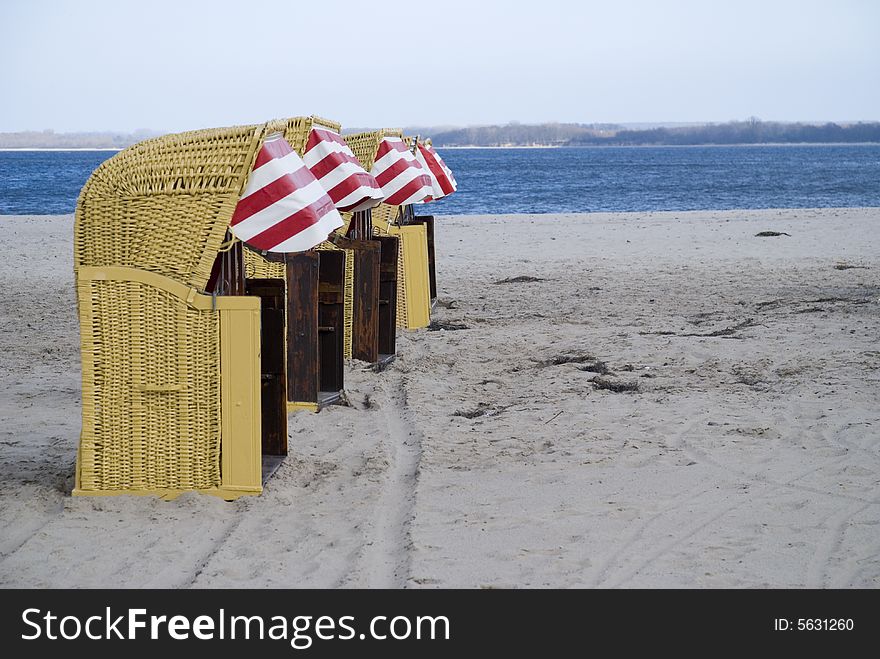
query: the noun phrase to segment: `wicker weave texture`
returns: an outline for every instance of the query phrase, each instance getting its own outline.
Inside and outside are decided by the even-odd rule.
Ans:
[[[161,274],[204,291],[216,256],[243,188],[264,129],[263,125],[222,129],[205,130],[166,136],[146,141],[128,148],[109,159],[96,170],[83,188],[77,204],[74,243],[75,266],[126,266]]]
[[[396,301],[396,317],[395,321],[397,327],[405,329],[409,327],[409,322],[407,310],[407,282],[404,251],[404,236],[399,235],[398,244],[397,274]]]
[[[400,207],[381,203],[373,209],[372,214],[374,225],[378,232],[384,235],[388,235],[387,225],[391,225],[396,222]]]
[[[204,489],[220,485],[220,416],[219,317],[215,312],[190,309],[184,300],[139,282],[81,280],[77,287],[82,322],[84,401],[83,427],[80,450],[80,487],[84,490],[105,490]]]
[[[286,275],[286,265],[282,262],[270,261],[266,259],[258,253],[246,247],[243,250],[245,269],[245,276],[249,279],[285,279]]]
[[[389,129],[387,128],[376,131],[372,131],[353,134],[343,136],[344,140],[360,163],[362,167],[368,171],[372,169],[380,142],[385,137],[403,137],[403,132],[399,129]]]
[[[314,127],[326,128],[338,133],[341,129],[341,125],[336,122],[313,115],[268,121],[266,128],[267,133],[280,132],[293,150],[302,156],[304,152],[310,132]]]
[[[346,359],[351,359],[353,354],[353,324],[355,264],[354,266],[354,250],[348,249],[345,252],[344,289],[344,348],[343,352]]]

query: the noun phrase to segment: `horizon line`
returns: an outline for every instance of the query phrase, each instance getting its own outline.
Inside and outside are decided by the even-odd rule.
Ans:
[[[600,125],[617,126],[693,126],[747,122],[753,119],[761,123],[822,125],[830,123],[839,124],[880,123],[880,119],[763,119],[756,117],[748,117],[743,119],[711,120],[602,121],[562,121],[558,120],[530,121],[511,120],[504,122],[490,122],[466,124],[448,124],[412,123],[404,128],[440,128],[447,130],[501,126],[573,125],[580,126]],[[154,135],[188,131],[197,129],[189,128],[168,130],[141,127],[132,129],[106,128],[96,129],[58,129],[50,127],[42,128],[0,129],[0,134],[21,133],[52,133],[60,135],[71,134],[114,133],[129,135],[137,133],[148,133]],[[378,130],[387,126],[353,125],[349,128],[342,127],[343,132],[349,130]]]

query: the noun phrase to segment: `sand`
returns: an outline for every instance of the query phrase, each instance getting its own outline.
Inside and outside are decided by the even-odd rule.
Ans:
[[[437,229],[440,299],[434,319],[469,329],[403,333],[396,363],[379,375],[354,362],[346,371],[349,406],[290,416],[290,455],[262,496],[229,503],[195,493],[168,503],[153,497],[70,497],[80,421],[78,332],[72,286],[71,217],[0,217],[0,486],[0,585],[35,587],[879,587],[880,572],[880,208],[672,213],[439,218]],[[766,229],[791,235],[754,237]],[[540,280],[494,283],[521,276]]]

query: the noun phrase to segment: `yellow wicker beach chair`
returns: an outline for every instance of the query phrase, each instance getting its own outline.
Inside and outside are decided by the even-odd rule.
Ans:
[[[429,326],[431,305],[427,228],[420,224],[405,226],[398,221],[402,211],[400,207],[382,203],[372,210],[373,227],[379,235],[399,236],[399,242],[396,318],[397,326],[406,329],[414,329]],[[346,135],[344,139],[365,169],[369,171],[372,167],[381,139],[386,136],[403,137],[402,131],[398,129],[383,129],[383,130]]]
[[[261,333],[261,299],[243,293],[241,255],[226,231],[268,126],[260,125],[189,132],[152,139],[123,150],[100,166],[85,184],[77,203],[74,236],[75,275],[82,343],[83,425],[77,460],[75,495],[154,493],[169,497],[191,489],[228,498],[261,493],[263,457],[268,453],[286,454],[286,410],[282,399],[275,405],[261,393],[261,355],[281,349],[272,332]],[[263,305],[263,320],[275,318],[271,304]]]

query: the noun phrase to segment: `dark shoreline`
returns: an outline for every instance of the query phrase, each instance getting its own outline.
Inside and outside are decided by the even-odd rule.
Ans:
[[[848,146],[878,146],[880,142],[769,142],[767,143],[736,143],[732,144],[720,143],[692,144],[590,144],[564,145],[517,145],[495,146],[469,145],[434,145],[438,148],[447,149],[574,149],[597,148],[603,149],[612,148],[691,148],[714,147],[793,147]]]

